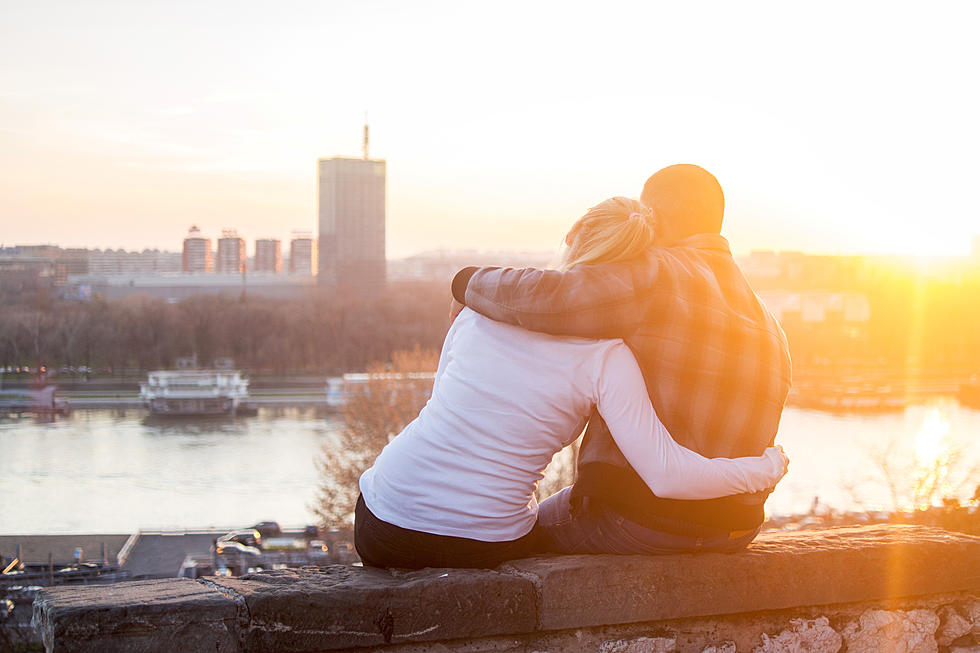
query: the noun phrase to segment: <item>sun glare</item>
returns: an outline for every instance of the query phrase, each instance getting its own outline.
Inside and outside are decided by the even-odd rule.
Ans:
[[[952,490],[950,484],[955,455],[948,439],[950,431],[950,421],[939,408],[932,408],[926,414],[915,441],[914,464],[914,493],[913,504],[916,509],[928,509],[938,497],[944,496]]]
[[[950,423],[938,408],[933,408],[926,415],[916,438],[915,447],[916,463],[923,467],[931,467],[948,451],[947,437],[950,431]]]

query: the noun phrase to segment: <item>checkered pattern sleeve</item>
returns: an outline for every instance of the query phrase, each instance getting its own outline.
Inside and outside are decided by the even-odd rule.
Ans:
[[[479,268],[472,272],[465,289],[465,305],[488,317],[535,331],[552,334],[593,338],[609,338],[626,337],[636,330],[644,316],[649,288],[655,275],[656,262],[643,260],[634,262],[596,265],[579,265],[565,271],[524,268]]]

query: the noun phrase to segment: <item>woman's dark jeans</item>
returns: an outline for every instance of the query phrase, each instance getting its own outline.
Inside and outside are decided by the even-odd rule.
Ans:
[[[570,504],[571,485],[540,503],[537,526],[540,546],[545,551],[557,553],[603,553],[648,555],[706,551],[721,552],[734,552],[745,548],[758,533],[758,528],[742,531],[724,531],[694,524],[667,519],[663,519],[663,530],[651,529],[628,520],[611,508],[585,499],[585,503],[578,509],[573,511]]]
[[[535,527],[528,535],[513,541],[491,542],[427,533],[398,527],[376,517],[366,506],[363,497],[359,496],[355,511],[355,547],[363,563],[370,566],[419,569],[426,567],[493,568],[505,561],[532,555],[537,547],[537,532]]]

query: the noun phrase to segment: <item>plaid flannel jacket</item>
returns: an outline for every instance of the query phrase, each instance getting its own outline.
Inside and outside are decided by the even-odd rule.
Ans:
[[[653,248],[645,258],[628,262],[576,266],[566,271],[501,268],[467,268],[454,279],[454,297],[490,318],[541,332],[592,338],[623,338],[636,356],[657,414],[677,442],[710,457],[758,455],[773,442],[792,377],[786,338],[777,322],[754,293],[734,261],[726,239],[716,234],[697,234],[672,246]],[[691,506],[712,503],[656,500],[625,461],[598,415],[593,414],[580,452],[575,494],[599,496],[638,519],[645,512],[681,518],[697,513]],[[706,518],[700,523],[725,524],[727,520]],[[719,509],[704,514],[731,511],[716,500]],[[752,520],[761,521],[761,507]],[[744,518],[731,523],[746,526]]]

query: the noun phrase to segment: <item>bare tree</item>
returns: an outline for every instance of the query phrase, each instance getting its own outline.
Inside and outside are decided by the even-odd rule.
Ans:
[[[949,444],[936,454],[925,459],[921,459],[902,450],[896,437],[891,437],[882,447],[870,449],[868,453],[881,481],[887,488],[894,511],[929,507],[941,504],[942,500],[954,498],[972,483],[976,482],[979,466],[970,462],[967,451],[962,447]]]
[[[410,351],[395,351],[389,364],[373,364],[368,367],[369,377],[365,383],[347,386],[343,413],[345,422],[344,427],[334,434],[333,441],[323,446],[317,464],[320,480],[315,503],[312,507],[322,525],[327,528],[349,528],[359,490],[358,481],[362,473],[369,467],[385,445],[418,415],[431,393],[432,378],[418,373],[435,371],[438,361],[438,352],[417,347]]]
[[[31,361],[36,367],[44,363],[44,356],[47,352],[45,345],[46,336],[50,328],[51,319],[49,314],[36,310],[32,310],[20,313],[20,325],[22,333],[26,336],[25,349],[31,352]]]

